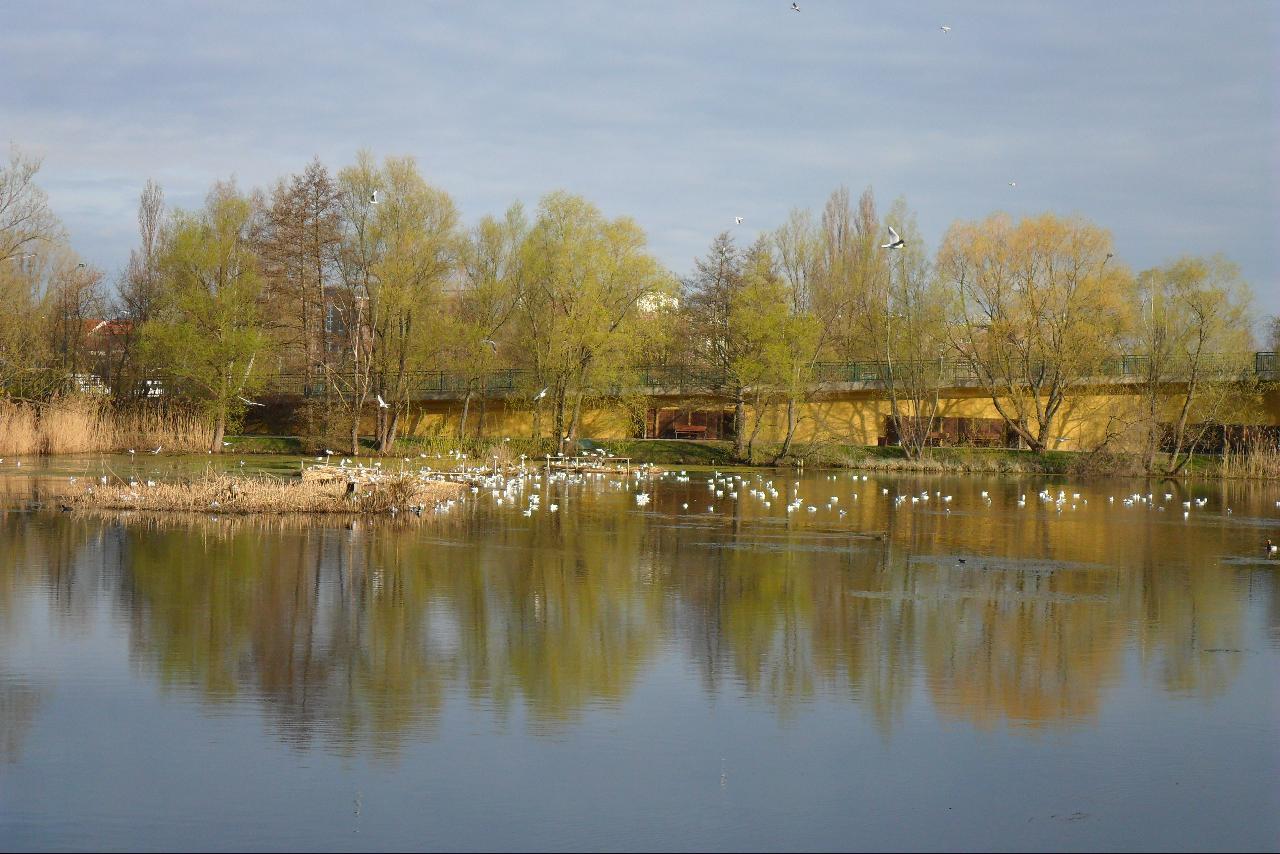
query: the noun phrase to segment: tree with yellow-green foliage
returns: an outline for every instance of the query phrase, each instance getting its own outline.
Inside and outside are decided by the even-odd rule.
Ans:
[[[1252,344],[1249,328],[1251,298],[1237,267],[1221,257],[1187,258],[1141,273],[1137,283],[1147,302],[1136,324],[1139,355],[1143,356],[1142,405],[1145,462],[1148,472],[1173,476],[1182,470],[1212,427],[1231,422],[1247,402],[1249,365],[1240,360]],[[1167,446],[1167,456],[1162,459],[1159,452]]]
[[[643,301],[674,292],[675,281],[648,252],[644,233],[630,218],[606,219],[596,207],[581,197],[557,191],[544,198],[522,246],[520,295],[513,331],[522,343],[525,362],[539,387],[548,388],[547,401],[551,408],[553,430],[558,442],[576,439],[584,398],[609,390],[645,350],[646,342],[638,333]],[[541,408],[535,414],[535,426],[539,425]]]
[[[1126,320],[1127,272],[1112,263],[1112,240],[1108,231],[1084,220],[1045,214],[1016,221],[1000,213],[979,222],[957,222],[948,230],[938,255],[939,272],[957,291],[956,314],[952,327],[952,347],[984,386],[996,410],[1027,447],[1039,454],[1055,445],[1063,409],[1082,379],[1099,375],[1107,360],[1120,352]]]
[[[254,236],[261,201],[239,191],[232,182],[216,184],[200,211],[175,213],[158,254],[158,269],[164,285],[154,315],[141,327],[142,357],[154,375],[162,378],[167,396],[195,401],[210,416],[214,428],[210,451],[220,453],[225,430],[244,412],[250,398],[265,382],[268,344],[261,303],[263,281],[259,269]]]

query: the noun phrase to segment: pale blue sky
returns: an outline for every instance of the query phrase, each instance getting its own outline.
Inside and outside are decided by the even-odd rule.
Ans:
[[[738,214],[743,241],[779,224],[792,206],[818,208],[832,188],[873,186],[883,206],[904,195],[932,246],[953,219],[1048,210],[1086,215],[1114,231],[1120,256],[1137,269],[1187,253],[1224,252],[1241,264],[1265,311],[1280,312],[1280,3],[845,3],[805,0],[794,14],[788,0],[627,3],[200,4],[60,3],[5,0],[0,43],[0,136],[44,156],[42,181],[80,252],[112,274],[123,265],[134,239],[136,197],[148,176],[161,181],[172,204],[195,205],[213,180],[234,174],[244,186],[262,186],[303,167],[313,155],[338,168],[364,146],[379,154],[414,154],[429,177],[454,195],[468,222],[559,187],[584,194],[610,215],[631,214],[645,229],[658,256],[679,275]]]

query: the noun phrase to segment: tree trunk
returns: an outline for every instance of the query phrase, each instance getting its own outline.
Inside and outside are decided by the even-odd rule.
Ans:
[[[580,423],[582,402],[583,394],[578,394],[575,398],[569,426],[567,433],[571,444],[577,440]]]
[[[392,448],[395,442],[399,418],[399,410],[393,410],[384,420],[384,431],[379,443],[379,452],[384,454],[389,452]]]
[[[740,387],[735,394],[733,450],[735,461],[742,462],[750,462],[744,455],[746,453],[745,440],[745,395]]]
[[[754,403],[755,417],[750,436],[746,445],[746,456],[744,461],[749,464],[754,458],[754,446],[763,422],[764,413],[763,404],[758,394]]]
[[[216,454],[221,453],[223,449],[223,445],[226,423],[226,416],[225,411],[220,411],[216,417],[213,436],[211,442],[210,452]]]
[[[782,446],[772,460],[770,464],[775,465],[779,464],[790,452],[794,437],[796,427],[795,410],[795,397],[788,397],[786,409],[787,415],[787,429]]]
[[[353,414],[350,426],[350,453],[354,456],[358,456],[359,452],[359,427],[360,415],[358,411]]]
[[[469,416],[470,405],[473,393],[469,386],[463,399],[463,406],[458,429],[458,440],[465,440],[467,423]]]

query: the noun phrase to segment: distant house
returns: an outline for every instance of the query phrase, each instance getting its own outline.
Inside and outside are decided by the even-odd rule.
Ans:
[[[123,363],[134,328],[133,321],[121,319],[89,318],[82,321],[80,348],[82,358],[76,361],[81,369],[74,372],[72,378],[77,391],[88,394],[111,394],[111,381]]]

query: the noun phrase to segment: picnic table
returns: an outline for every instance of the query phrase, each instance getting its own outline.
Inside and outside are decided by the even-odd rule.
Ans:
[[[673,431],[676,439],[696,439],[705,436],[707,431],[707,427],[703,425],[685,424],[673,425]]]

